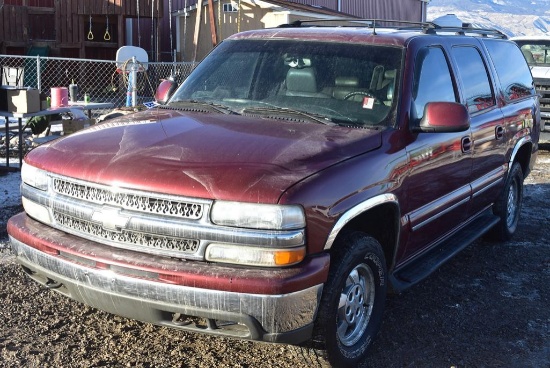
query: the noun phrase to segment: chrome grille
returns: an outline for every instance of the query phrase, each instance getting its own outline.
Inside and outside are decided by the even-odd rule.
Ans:
[[[539,102],[540,102],[541,116],[541,120],[543,125],[542,130],[550,131],[550,80],[541,78],[534,78],[534,82],[535,84],[536,90],[540,97]]]
[[[80,183],[60,178],[54,178],[53,183],[53,188],[55,192],[73,198],[100,204],[108,204],[131,210],[154,214],[171,216],[188,219],[200,219],[204,212],[203,204],[166,199],[127,191],[119,192],[112,191],[110,187],[105,187]]]
[[[157,251],[164,251],[190,253],[196,253],[199,247],[200,241],[196,239],[174,238],[170,237],[125,230],[119,232],[104,229],[102,226],[94,223],[63,214],[53,210],[54,219],[60,227],[68,229],[91,236],[91,237],[104,239],[109,242],[114,242],[125,245],[129,248],[139,247],[143,250]]]

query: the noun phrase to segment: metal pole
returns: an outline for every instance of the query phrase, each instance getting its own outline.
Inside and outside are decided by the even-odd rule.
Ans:
[[[136,102],[137,100],[137,86],[136,88],[137,82],[137,71],[138,67],[136,57],[134,56],[133,55],[132,60],[131,76],[132,92],[132,107],[134,107],[138,104]]]
[[[41,91],[41,64],[40,57],[41,56],[37,55],[37,88],[40,93]]]

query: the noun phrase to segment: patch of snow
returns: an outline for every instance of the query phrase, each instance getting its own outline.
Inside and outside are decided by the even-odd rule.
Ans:
[[[10,172],[0,175],[0,207],[10,207],[19,205],[21,202],[20,186],[21,182],[21,176],[19,171],[14,172]],[[0,158],[0,166],[5,166],[5,158]],[[10,158],[10,166],[18,167],[18,162],[16,165]]]

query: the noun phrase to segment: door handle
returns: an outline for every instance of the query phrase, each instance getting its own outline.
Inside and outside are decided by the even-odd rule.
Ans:
[[[503,139],[504,135],[504,127],[500,125],[499,125],[495,127],[495,136],[496,140],[499,140]]]
[[[472,142],[470,136],[466,136],[462,138],[461,143],[461,148],[463,153],[466,153],[471,151],[472,147]]]

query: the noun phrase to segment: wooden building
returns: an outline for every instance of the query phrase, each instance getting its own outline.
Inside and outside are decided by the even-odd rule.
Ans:
[[[194,35],[197,1],[202,3],[201,24],[209,27],[208,3],[212,2],[214,18],[218,28],[217,42],[237,31],[276,25],[277,19],[272,17],[273,21],[262,23],[251,17],[252,7],[266,9],[265,3],[270,2],[271,13],[286,8],[298,17],[334,17],[351,15],[362,18],[395,19],[413,21],[425,20],[427,0],[215,0],[0,0],[0,54],[19,55],[43,55],[78,58],[113,60],[120,46],[131,45],[142,47],[148,52],[150,61],[173,61],[173,54],[177,51],[177,60],[192,60],[195,54],[193,42],[201,42],[197,55],[204,55],[213,45],[206,45],[211,36],[210,29],[200,27],[200,37]]]
[[[418,22],[426,20],[427,4],[432,0],[289,0],[296,3],[320,6],[357,16],[362,18],[391,19]]]
[[[147,20],[150,24],[156,24],[164,11],[164,0],[0,0],[0,54],[19,55],[45,54],[52,56],[95,59],[114,60],[119,47],[129,44],[134,44],[134,38],[140,39],[142,35],[136,32],[129,21],[136,19],[139,25]],[[156,48],[151,46],[158,42],[158,36],[150,36],[150,32],[143,37],[143,48],[152,54],[150,60],[155,60],[156,56],[152,51]],[[148,28],[155,29],[155,25]]]

